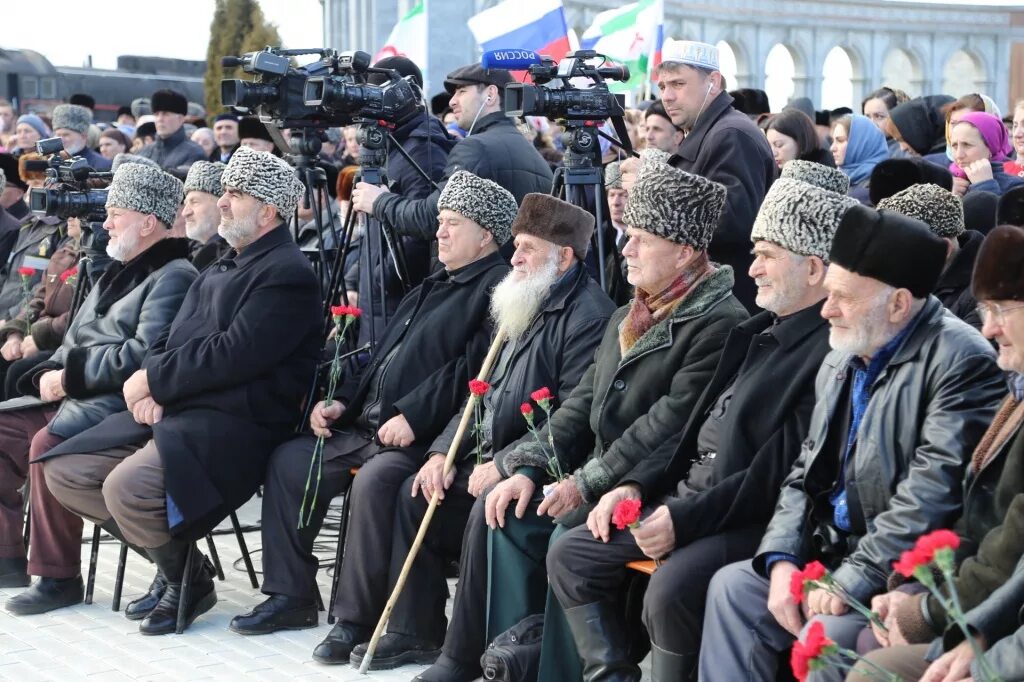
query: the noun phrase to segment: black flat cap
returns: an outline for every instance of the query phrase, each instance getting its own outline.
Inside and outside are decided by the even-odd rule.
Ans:
[[[509,71],[504,69],[485,69],[476,62],[459,68],[448,74],[444,82],[445,89],[452,95],[459,87],[470,85],[494,85],[502,89],[509,83],[514,82],[514,79]]]

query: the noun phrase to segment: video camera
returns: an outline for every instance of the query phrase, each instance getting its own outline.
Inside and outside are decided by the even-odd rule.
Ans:
[[[591,65],[587,61],[599,58],[606,61],[606,57],[592,50],[579,50],[569,54],[558,63],[549,57],[539,57],[541,63],[531,65],[527,69],[535,84],[511,83],[505,87],[505,105],[506,113],[513,116],[543,116],[553,119],[600,121],[624,115],[624,95],[610,93],[605,80],[626,81],[630,78],[628,67]],[[582,76],[594,82],[593,88],[585,89],[575,88],[569,80]],[[561,87],[543,87],[557,80],[561,82]]]
[[[222,64],[229,67],[240,66],[244,72],[256,74],[256,82],[226,79],[221,84],[222,101],[226,105],[254,110],[264,119],[286,128],[346,126],[364,119],[400,123],[420,109],[420,98],[410,81],[401,77],[396,70],[371,68],[369,54],[361,51],[338,52],[326,49],[301,49],[287,50],[268,46],[264,51],[250,53],[237,57],[222,57]],[[292,67],[288,57],[317,53],[321,60],[299,68]],[[371,73],[382,73],[388,77],[388,82],[382,85],[369,84],[367,76]]]
[[[98,189],[90,186],[89,180],[111,180],[113,173],[95,171],[84,157],[73,157],[68,159],[62,158],[63,142],[59,137],[53,137],[36,142],[36,152],[49,158],[44,161],[28,161],[29,170],[46,170],[45,186],[41,188],[31,188],[29,195],[29,207],[33,212],[65,219],[73,217],[96,221],[105,221],[106,214],[107,189]],[[31,167],[37,164],[43,167]]]

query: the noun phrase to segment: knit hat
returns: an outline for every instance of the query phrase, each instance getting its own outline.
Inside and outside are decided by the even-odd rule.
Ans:
[[[848,193],[850,184],[849,177],[837,169],[815,162],[803,160],[791,160],[782,167],[780,178],[786,178],[809,184],[828,191],[844,195]]]
[[[956,195],[933,184],[917,184],[879,202],[876,208],[892,210],[902,215],[922,221],[939,237],[955,239],[965,231],[963,206],[961,201]]]
[[[50,129],[46,126],[45,122],[38,116],[34,114],[24,114],[19,117],[16,122],[16,125],[23,123],[30,126],[39,134],[41,138],[46,138],[50,137],[51,133]]]
[[[560,246],[568,246],[572,248],[576,257],[582,261],[586,256],[595,225],[594,216],[582,209],[550,195],[538,193],[528,193],[523,201],[511,229],[512,237],[522,234],[533,235]]]
[[[414,62],[406,57],[397,55],[383,58],[378,61],[374,64],[374,68],[389,69],[397,71],[401,77],[411,77],[416,86],[422,90],[423,86],[423,78],[421,70]],[[371,73],[367,75],[367,82],[373,85],[383,85],[390,80],[386,74],[378,73]]]
[[[53,130],[67,129],[84,135],[88,133],[90,125],[92,121],[92,114],[90,110],[80,105],[68,104],[63,104],[56,106],[53,110],[51,119],[53,126]]]
[[[167,89],[163,89],[154,92],[150,99],[152,112],[154,113],[162,111],[184,115],[188,115],[188,99],[183,95],[173,90]]]
[[[676,243],[689,245],[698,250],[706,250],[719,221],[725,203],[726,187],[701,176],[683,171],[653,159],[645,159],[627,200],[622,220],[627,226],[642,230]]]
[[[616,161],[610,163],[605,166],[604,175],[605,185],[606,189],[623,189],[620,162]]]
[[[1024,227],[1024,186],[1017,186],[1004,193],[998,200],[996,222],[1000,225],[1014,225],[1020,227]]]
[[[511,227],[518,210],[515,198],[509,191],[492,181],[481,178],[467,171],[457,171],[448,180],[438,200],[437,207],[439,211],[446,209],[451,210],[477,223],[484,229],[491,232],[498,245],[503,245],[511,239]]]
[[[286,220],[293,213],[304,188],[297,178],[294,170],[288,163],[268,152],[259,152],[247,147],[240,147],[232,156],[221,177],[221,183],[226,190],[228,187],[236,189],[276,208],[279,217]]]
[[[134,118],[137,119],[144,115],[149,115],[153,113],[150,98],[135,98],[130,105],[130,110]]]
[[[935,287],[944,268],[947,249],[946,242],[934,234],[925,223],[889,210],[876,210],[857,204],[846,212],[837,228],[829,255],[832,263],[862,276],[878,280],[893,287],[908,289],[915,298],[926,298]]]
[[[878,164],[872,171],[869,182],[869,193],[872,204],[876,205],[883,199],[891,196],[915,184],[931,183],[947,190],[952,190],[952,175],[948,169],[918,157],[888,159]]]
[[[116,172],[120,165],[131,163],[138,164],[158,168],[161,166],[151,159],[134,154],[124,152],[116,154],[112,161],[111,172]]]
[[[1024,300],[1024,229],[1011,225],[1000,225],[992,230],[981,244],[975,263],[972,281],[972,294],[978,300]]]
[[[827,263],[829,259],[829,251],[836,230],[845,212],[859,202],[843,194],[829,191],[815,185],[783,177],[775,181],[767,193],[754,222],[751,237],[752,242],[763,240],[776,244],[794,253],[805,256],[817,256]],[[790,161],[784,168],[795,162]]]
[[[108,210],[115,207],[136,211],[143,214],[153,214],[168,230],[173,226],[178,208],[183,198],[183,185],[180,180],[158,168],[138,163],[123,163],[116,170],[108,190],[106,205]]]
[[[221,182],[221,177],[227,165],[219,162],[197,161],[189,169],[184,184],[183,192],[185,196],[191,191],[201,191],[219,197],[223,194],[223,188]]]
[[[24,191],[28,191],[28,186],[21,178],[19,174],[19,162],[14,156],[8,153],[0,153],[0,171],[6,176],[6,184],[20,188]]]

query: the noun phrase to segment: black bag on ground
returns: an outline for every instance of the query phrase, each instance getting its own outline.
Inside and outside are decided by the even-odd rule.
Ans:
[[[535,682],[538,678],[544,618],[542,613],[528,616],[511,628],[497,636],[481,657],[481,664],[484,680],[504,682]]]

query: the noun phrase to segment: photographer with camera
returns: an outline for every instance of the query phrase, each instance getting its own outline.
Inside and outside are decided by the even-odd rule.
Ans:
[[[514,79],[505,69],[485,69],[475,63],[457,69],[447,76],[444,85],[451,98],[449,103],[460,127],[469,131],[468,136],[454,147],[449,155],[440,187],[421,200],[405,196],[365,183],[358,183],[352,197],[352,207],[375,217],[393,227],[399,234],[415,236],[430,242],[436,230],[437,201],[446,180],[457,171],[464,170],[493,181],[509,190],[519,203],[531,192],[550,193],[552,180],[550,167],[533,145],[520,133],[513,120],[504,113],[505,86]]]
[[[156,131],[155,141],[139,150],[137,155],[156,161],[161,168],[181,179],[185,177],[190,166],[196,161],[205,160],[207,155],[201,146],[189,139],[184,128],[185,119],[188,114],[188,102],[185,96],[175,91],[166,89],[155,92],[150,99],[153,112]]]
[[[86,107],[74,104],[63,104],[55,107],[52,114],[53,133],[62,140],[65,152],[71,157],[78,156],[83,157],[95,171],[109,171],[111,167],[111,162],[88,146],[88,136],[90,127],[92,123],[92,112]]]

